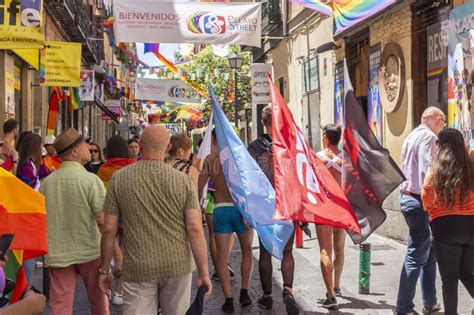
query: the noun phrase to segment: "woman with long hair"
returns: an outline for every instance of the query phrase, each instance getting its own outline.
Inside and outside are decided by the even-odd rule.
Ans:
[[[106,188],[107,188],[112,177],[115,172],[135,162],[135,160],[129,157],[129,149],[126,140],[119,135],[114,135],[107,141],[107,159],[103,165],[98,170],[97,175],[103,182]],[[123,288],[119,279],[120,278],[121,268],[123,257],[123,228],[121,223],[121,219],[119,219],[118,242],[117,240],[114,252],[114,259],[115,261],[114,274],[117,279],[117,282],[115,291],[112,295],[112,303],[118,305],[123,305]]]
[[[39,179],[39,170],[41,165],[43,144],[42,146],[42,138],[38,134],[30,133],[24,136],[21,142],[19,149],[19,159],[17,171],[16,175],[20,179],[34,189],[38,191],[40,182]]]
[[[36,191],[40,188],[40,171],[42,156],[43,145],[41,136],[34,133],[29,133],[24,136],[19,147],[19,161],[16,174],[17,177]],[[35,258],[24,261],[24,269],[28,284],[32,284],[33,280],[36,260]]]
[[[190,138],[184,133],[180,133],[170,137],[170,141],[171,147],[168,153],[167,158],[167,162],[174,168],[185,173],[190,176],[193,183],[197,192],[198,182],[198,177],[199,175],[197,169],[192,166],[190,160],[192,148],[192,142]]]
[[[96,143],[92,142],[89,143],[90,148],[91,160],[85,166],[86,169],[90,172],[96,174],[100,168],[104,163],[104,160],[103,151],[100,145]]]
[[[459,279],[463,284],[473,299],[474,297],[474,276],[473,272],[474,252],[474,161],[470,160],[463,136],[457,129],[447,128],[440,132],[437,143],[439,150],[433,161],[425,178],[422,194],[423,205],[428,213],[433,237],[433,243],[441,276],[445,314],[457,314],[458,296],[458,285]]]

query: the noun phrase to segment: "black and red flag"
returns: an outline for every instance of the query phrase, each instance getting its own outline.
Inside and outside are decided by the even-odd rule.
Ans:
[[[344,156],[344,166],[342,175],[344,192],[356,215],[361,230],[360,234],[348,231],[353,241],[357,244],[362,242],[385,221],[386,217],[382,204],[386,197],[404,181],[405,177],[386,149],[380,145],[367,122],[367,118],[357,100],[349,77],[346,64],[344,64],[344,75],[345,93],[344,104],[345,108],[344,113],[345,121],[343,158]]]

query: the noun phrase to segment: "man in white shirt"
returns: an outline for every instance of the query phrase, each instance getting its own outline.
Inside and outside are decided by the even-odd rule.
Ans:
[[[428,170],[429,165],[437,149],[436,143],[438,134],[444,127],[446,119],[444,113],[437,107],[428,107],[422,114],[421,124],[411,132],[404,142],[402,150],[402,170],[407,179],[401,186],[401,198],[400,203],[402,212],[408,225],[409,231],[407,242],[408,247],[401,274],[396,310],[398,314],[414,314],[414,305],[413,301],[417,283],[420,277],[424,308],[422,314],[429,314],[440,309],[437,303],[435,282],[436,278],[436,259],[434,251],[431,245],[429,222],[428,215],[423,209],[421,201],[421,192],[424,178]]]

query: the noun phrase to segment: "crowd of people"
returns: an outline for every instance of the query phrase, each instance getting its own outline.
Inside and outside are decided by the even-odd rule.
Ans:
[[[209,298],[213,289],[212,280],[218,281],[224,296],[222,312],[235,312],[230,278],[235,275],[228,263],[236,235],[241,253],[240,271],[241,275],[239,303],[243,308],[253,303],[248,290],[253,267],[252,245],[254,234],[252,227],[244,220],[234,203],[225,178],[216,137],[213,130],[211,152],[201,164],[192,157],[192,140],[185,134],[170,135],[162,125],[146,127],[139,138],[127,140],[118,135],[111,136],[103,150],[100,144],[88,141],[72,127],[55,138],[50,136],[43,138],[27,130],[18,135],[18,122],[10,119],[4,123],[0,155],[0,166],[46,197],[46,206],[49,249],[43,260],[49,271],[50,283],[49,305],[52,314],[72,314],[77,277],[81,277],[85,285],[92,314],[109,314],[109,301],[122,306],[125,315],[185,314],[190,305],[192,273],[197,268],[197,287],[204,287],[205,298]],[[461,133],[455,129],[445,128],[445,115],[438,109],[430,106],[423,114],[421,123],[405,140],[402,150],[402,169],[407,179],[401,186],[401,210],[409,229],[407,252],[401,273],[396,310],[398,314],[413,314],[415,290],[419,277],[421,282],[424,315],[440,310],[435,287],[437,264],[441,275],[445,314],[456,314],[459,279],[474,298],[474,153],[469,153]],[[344,264],[345,230],[319,224],[316,228],[319,245],[321,270],[327,293],[321,302],[323,307],[332,310],[338,309],[337,297],[341,295],[341,276]],[[272,143],[272,108],[263,108],[262,117],[265,133],[249,145],[248,151],[274,186]],[[316,153],[340,186],[343,168],[343,158],[339,147],[342,131],[336,124],[323,127],[323,150]],[[285,247],[281,267],[283,283],[282,298],[288,314],[299,314],[293,293],[294,264],[293,251],[294,234]],[[271,255],[261,243],[258,267],[262,292],[255,302],[263,309],[271,310],[273,306],[273,272]],[[35,292],[25,294],[24,299],[9,309],[27,304],[33,309],[44,307],[45,300]],[[36,260],[23,262],[29,289],[33,283]],[[208,268],[208,246],[215,273],[211,277]],[[203,221],[208,223],[208,241],[204,234]],[[0,269],[7,259],[1,258]]]

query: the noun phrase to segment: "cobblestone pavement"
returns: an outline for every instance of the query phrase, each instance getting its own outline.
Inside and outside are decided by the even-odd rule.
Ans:
[[[325,296],[325,289],[320,270],[317,239],[314,238],[315,232],[312,227],[313,239],[305,238],[304,248],[294,250],[296,270],[294,284],[294,290],[295,298],[303,314],[392,314],[397,297],[399,276],[406,249],[405,245],[376,235],[371,236],[368,241],[372,244],[371,287],[371,293],[367,295],[358,294],[358,248],[353,245],[348,237],[346,244],[346,259],[341,286],[343,297],[338,298],[339,312],[329,312],[320,306],[319,300]],[[285,308],[281,298],[281,285],[282,281],[278,261],[274,259],[274,283],[273,287],[274,297],[274,311],[264,311],[258,308],[256,301],[261,294],[260,282],[258,272],[258,242],[255,237],[254,244],[254,268],[249,289],[253,302],[251,306],[244,309],[239,308],[238,298],[240,290],[240,279],[239,270],[240,252],[236,244],[231,254],[230,263],[236,272],[236,277],[232,282],[236,310],[235,314],[285,314]],[[205,314],[213,315],[222,314],[220,308],[224,299],[218,282],[213,282],[214,290],[210,300],[205,303]],[[74,314],[82,315],[90,314],[88,302],[82,282],[78,280],[74,310]],[[474,302],[460,283],[459,296],[459,314],[466,315],[474,315],[473,307]],[[415,298],[416,310],[421,312],[421,297],[419,286]],[[441,283],[438,274],[437,283],[439,303],[442,304]],[[121,314],[120,306],[111,306],[112,314]],[[41,288],[41,272],[36,272],[37,286]],[[213,268],[211,263],[210,271],[212,274]],[[48,310],[43,314],[49,314]],[[193,288],[193,298],[195,292]]]

